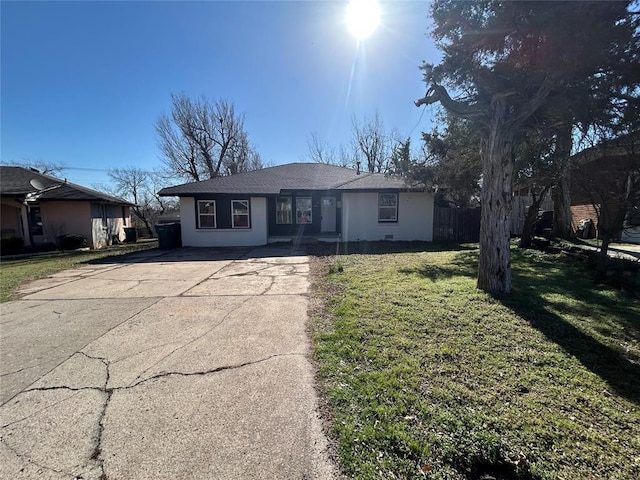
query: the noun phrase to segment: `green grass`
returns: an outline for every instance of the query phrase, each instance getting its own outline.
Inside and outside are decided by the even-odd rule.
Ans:
[[[157,247],[157,241],[133,243],[110,248],[109,250],[78,251],[46,255],[40,255],[16,259],[0,259],[0,303],[18,299],[19,295],[16,290],[23,283],[47,276],[63,270],[72,268],[111,256],[121,255]]]
[[[587,271],[556,256],[513,250],[513,295],[497,299],[475,289],[477,250],[473,245],[453,250],[379,254],[349,254],[336,258],[320,257],[312,259],[313,291],[321,306],[313,312],[315,349],[321,385],[326,396],[338,452],[344,472],[352,478],[509,479],[640,479],[640,302],[618,292],[594,285]]]

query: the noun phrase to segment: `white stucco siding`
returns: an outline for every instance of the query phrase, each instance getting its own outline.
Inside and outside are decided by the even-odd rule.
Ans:
[[[434,200],[432,194],[419,192],[400,192],[398,202],[398,222],[378,222],[378,193],[348,193],[342,194],[342,235],[344,241],[358,241],[362,240],[373,241],[381,240],[408,241],[433,241],[433,222]]]
[[[180,202],[182,242],[183,246],[202,247],[245,246],[253,246],[266,245],[268,233],[267,210],[266,197],[250,197],[250,203],[251,229],[198,229],[197,225],[195,201],[193,197],[181,197]]]

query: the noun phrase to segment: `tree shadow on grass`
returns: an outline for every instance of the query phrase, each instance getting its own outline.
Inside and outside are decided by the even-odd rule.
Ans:
[[[519,251],[515,251],[513,257],[515,267],[513,271],[513,293],[507,296],[495,296],[500,302],[581,362],[584,366],[605,381],[616,393],[633,402],[640,404],[640,382],[634,379],[640,378],[640,360],[624,352],[623,348],[605,344],[588,333],[589,328],[598,331],[604,335],[618,335],[611,343],[617,345],[620,339],[631,343],[640,341],[640,318],[631,306],[633,299],[622,297],[616,300],[603,292],[602,287],[593,284],[587,271],[573,264],[559,265],[562,260],[557,257],[528,258]],[[400,274],[417,274],[434,282],[460,276],[475,278],[477,274],[477,250],[459,251],[443,264],[426,260],[414,267],[401,269]],[[591,325],[581,330],[579,323],[574,324],[555,312],[564,311],[591,321]],[[555,293],[555,301],[548,298],[550,293]]]
[[[640,362],[630,354],[625,353],[622,347],[607,345],[588,333],[589,328],[581,329],[579,323],[574,324],[553,310],[570,309],[587,322],[606,322],[600,312],[606,312],[608,331],[618,335],[612,342],[618,345],[620,337],[630,342],[636,341],[640,336],[640,320],[635,309],[631,307],[632,299],[615,302],[600,292],[598,287],[585,277],[580,276],[581,270],[572,267],[551,269],[545,273],[543,269],[545,261],[531,268],[515,269],[513,281],[514,290],[510,296],[498,297],[502,304],[530,323],[535,328],[578,360],[588,369],[602,379],[618,394],[635,403],[640,405]],[[560,295],[555,298],[565,298],[567,302],[550,301],[545,295],[552,292]]]
[[[459,276],[463,276],[473,278],[477,277],[477,263],[478,253],[476,249],[471,250],[462,250],[457,252],[453,258],[444,263],[431,262],[427,260],[413,267],[400,269],[399,272],[403,274],[416,274],[429,279],[433,282]]]

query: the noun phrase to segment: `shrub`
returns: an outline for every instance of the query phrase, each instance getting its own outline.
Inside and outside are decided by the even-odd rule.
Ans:
[[[87,247],[87,241],[86,236],[78,234],[65,234],[57,237],[57,242],[60,249],[65,250],[74,250],[83,247]]]
[[[24,250],[24,240],[19,237],[12,236],[8,237],[1,238],[0,242],[0,254],[4,255],[8,255],[20,253]]]

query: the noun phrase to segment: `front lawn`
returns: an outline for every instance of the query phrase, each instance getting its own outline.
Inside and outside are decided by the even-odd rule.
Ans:
[[[312,258],[313,294],[320,302],[312,311],[315,347],[321,386],[325,393],[342,470],[350,477],[365,479],[427,478],[432,479],[640,479],[640,302],[621,293],[594,285],[579,264],[567,262],[561,256],[513,250],[514,292],[510,297],[494,298],[475,289],[476,245],[468,245],[442,251],[354,254]]]

